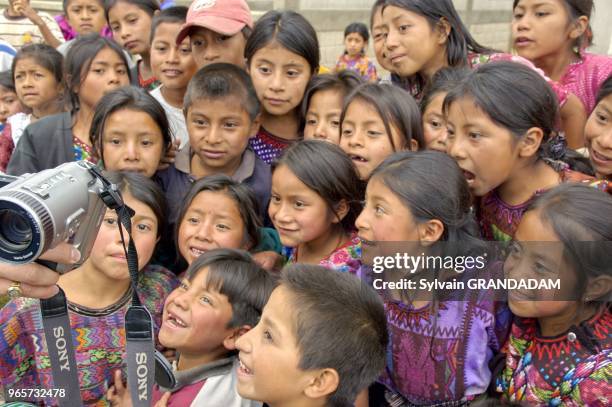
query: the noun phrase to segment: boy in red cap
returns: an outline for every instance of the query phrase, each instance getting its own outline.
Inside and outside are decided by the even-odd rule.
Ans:
[[[253,22],[249,6],[245,0],[196,0],[190,5],[186,20],[177,37],[177,43],[181,42],[185,37],[189,36],[194,59],[199,69],[209,64],[221,62],[230,63],[245,69],[244,51],[247,39],[253,29]]]

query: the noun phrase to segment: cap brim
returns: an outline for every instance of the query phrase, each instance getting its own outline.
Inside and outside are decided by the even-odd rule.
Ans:
[[[229,36],[233,36],[242,30],[247,24],[238,21],[216,16],[206,16],[195,21],[184,24],[181,29],[177,37],[177,43],[182,42],[190,33],[191,29],[200,27],[205,28],[218,33]]]

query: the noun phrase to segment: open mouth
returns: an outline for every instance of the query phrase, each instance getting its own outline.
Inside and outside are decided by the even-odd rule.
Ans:
[[[185,328],[188,326],[187,325],[184,321],[173,314],[168,312],[168,316],[166,320],[166,323],[174,327],[179,328]]]
[[[204,249],[192,247],[189,248],[191,254],[196,258],[200,256],[206,252],[206,250]]]
[[[252,371],[244,364],[240,358],[239,359],[239,363],[238,370],[242,375],[246,375],[250,376],[252,375]]]
[[[593,149],[591,149],[591,155],[593,159],[593,161],[598,162],[604,164],[611,164],[612,162],[612,158],[605,156]]]
[[[468,183],[472,182],[475,180],[475,176],[473,173],[466,170],[463,170],[463,174],[465,178]]]
[[[515,44],[517,47],[521,47],[526,46],[532,43],[533,43],[533,41],[525,37],[519,37],[515,40]]]
[[[166,77],[170,77],[170,78],[174,77],[178,77],[182,75],[183,73],[183,71],[174,69],[165,69],[167,70],[162,70],[162,72]]]
[[[352,154],[348,154],[352,161],[353,161],[357,163],[367,163],[368,161],[367,159],[359,155]]]

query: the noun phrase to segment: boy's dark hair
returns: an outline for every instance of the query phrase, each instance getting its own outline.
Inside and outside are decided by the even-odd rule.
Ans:
[[[109,23],[109,10],[116,5],[121,2],[133,5],[137,7],[146,13],[153,18],[156,11],[160,10],[160,2],[156,0],[105,0],[105,16],[108,23]]]
[[[557,134],[556,125],[558,121],[559,107],[556,95],[551,87],[537,71],[523,64],[509,61],[495,61],[481,66],[467,75],[445,98],[442,111],[447,115],[451,105],[461,99],[470,98],[495,124],[508,130],[518,140],[524,136],[528,130],[535,127],[541,129],[544,135],[537,153],[538,158],[563,161],[569,164],[572,169],[587,173],[592,172],[587,159],[567,149]]]
[[[372,106],[376,110],[383,121],[387,135],[394,151],[409,149],[411,144],[412,138],[418,142],[419,149],[423,149],[425,145],[424,140],[421,115],[418,105],[412,96],[406,91],[394,85],[386,84],[365,83],[357,87],[346,97],[344,107],[340,119],[340,137],[342,137],[342,128],[346,113],[350,104],[357,99],[361,100]],[[391,126],[395,126],[400,136],[404,139],[402,145],[396,146],[391,135]]]
[[[96,33],[89,34],[80,36],[75,39],[66,56],[64,68],[65,68],[66,87],[70,96],[71,106],[71,113],[74,114],[79,108],[79,100],[78,95],[73,89],[79,88],[86,77],[93,61],[100,51],[106,48],[112,49],[124,64],[128,78],[131,82],[131,74],[125,54],[122,48],[114,40],[103,37]]]
[[[165,227],[168,211],[167,203],[165,195],[160,186],[155,182],[149,178],[141,174],[132,172],[119,172],[105,171],[104,174],[107,179],[118,186],[119,190],[123,193],[129,192],[134,198],[149,207],[155,215],[158,223],[157,236],[160,236]]]
[[[423,97],[420,103],[420,107],[421,113],[424,113],[431,101],[440,93],[448,93],[458,85],[460,81],[464,79],[471,72],[468,68],[462,67],[447,67],[441,69],[434,74],[430,82],[423,92]]]
[[[259,205],[254,193],[248,185],[236,181],[227,175],[219,174],[204,177],[194,183],[183,200],[178,216],[176,224],[175,237],[178,239],[178,232],[183,219],[193,200],[200,193],[205,191],[218,192],[222,192],[234,201],[238,208],[246,230],[246,235],[252,248],[258,246],[260,241],[259,234],[259,230],[263,224],[259,214],[260,210]],[[178,240],[175,246],[179,247]]]
[[[273,173],[279,166],[286,165],[293,174],[303,183],[318,194],[326,203],[330,211],[338,218],[337,211],[338,205],[344,200],[348,206],[348,212],[339,222],[345,232],[349,233],[355,229],[355,221],[361,210],[361,201],[363,193],[363,183],[360,179],[352,161],[348,155],[338,146],[328,142],[317,140],[303,140],[289,147],[272,166]]]
[[[362,84],[365,83],[359,75],[353,71],[349,70],[344,70],[337,73],[314,75],[307,86],[302,103],[302,117],[306,117],[309,107],[311,99],[317,91],[334,90],[340,91],[345,98],[353,89]]]
[[[16,92],[13,78],[12,73],[13,72],[9,70],[7,71],[0,72],[0,87],[4,88],[7,91]]]
[[[378,377],[385,365],[385,356],[388,337],[385,315],[382,300],[374,289],[352,275],[331,270],[318,266],[302,264],[296,264],[285,267],[281,273],[280,285],[289,291],[294,310],[293,315],[295,322],[295,335],[301,357],[298,368],[305,370],[330,368],[336,370],[340,378],[338,388],[329,398],[327,404],[333,406],[352,406],[359,392],[367,387]]]
[[[604,81],[600,87],[597,96],[596,104],[598,104],[605,98],[611,94],[612,94],[612,75],[611,75]]]
[[[249,115],[250,120],[253,121],[261,111],[261,105],[256,93],[251,79],[247,72],[237,66],[227,63],[216,63],[205,66],[201,69],[191,78],[184,97],[184,113],[186,117],[192,104],[197,100],[210,100],[231,97],[235,98]],[[227,109],[233,109],[229,105]]]
[[[345,28],[344,33],[344,38],[346,38],[349,34],[356,33],[360,35],[363,39],[366,44],[369,40],[369,34],[368,29],[366,25],[360,22],[355,22],[350,24]]]
[[[164,145],[163,154],[170,148],[173,139],[165,111],[158,101],[143,89],[132,86],[126,86],[112,91],[103,96],[96,106],[92,120],[89,134],[92,145],[96,154],[100,159],[102,163],[104,162],[103,139],[102,134],[103,134],[106,121],[110,115],[120,110],[125,109],[141,112],[148,114],[161,130]]]
[[[53,76],[57,83],[62,84],[64,83],[64,56],[54,48],[46,44],[31,44],[25,46],[18,51],[12,62],[11,71],[14,76],[16,64],[21,60],[28,58],[33,59],[35,63],[41,66],[53,74]]]
[[[316,74],[318,70],[320,62],[320,52],[318,38],[315,30],[308,20],[298,13],[293,11],[281,11],[271,10],[264,14],[255,24],[253,31],[247,41],[245,48],[245,56],[247,60],[247,65],[250,66],[253,57],[257,51],[275,41],[288,50],[306,59],[311,69],[311,74]]]
[[[570,24],[582,16],[586,16],[590,21],[594,7],[594,3],[593,0],[561,0],[566,9],[570,17]],[[586,30],[579,38],[575,39],[575,45],[579,47],[580,50],[584,49],[592,45],[592,29],[589,23]],[[513,10],[516,8],[520,0],[513,0]]]
[[[188,8],[184,6],[174,6],[166,9],[162,10],[157,14],[153,17],[151,25],[150,37],[149,42],[152,43],[155,36],[156,31],[159,25],[163,23],[172,24],[185,24]]]
[[[188,267],[187,274],[189,281],[193,281],[196,275],[205,268],[209,269],[205,283],[205,288],[215,290],[228,297],[228,300],[232,307],[232,318],[228,324],[229,329],[245,325],[254,326],[258,323],[263,308],[267,302],[275,286],[275,279],[255,262],[247,251],[233,249],[217,249],[206,252],[199,257]]]

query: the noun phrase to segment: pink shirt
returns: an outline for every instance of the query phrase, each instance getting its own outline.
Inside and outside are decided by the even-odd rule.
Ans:
[[[612,57],[604,55],[599,55],[583,52],[581,60],[569,65],[565,75],[560,79],[559,83],[568,91],[576,95],[582,102],[588,115],[592,112],[596,104],[596,100],[597,94],[602,84],[612,73]]]

